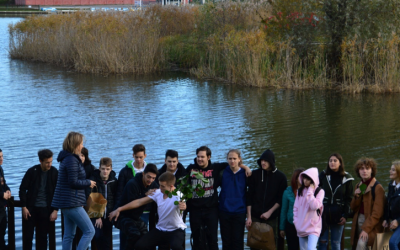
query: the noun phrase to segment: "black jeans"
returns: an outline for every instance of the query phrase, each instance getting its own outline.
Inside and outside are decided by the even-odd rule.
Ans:
[[[32,250],[32,246],[35,227],[37,231],[41,232],[40,236],[37,240],[35,249],[40,250],[47,250],[47,237],[49,232],[50,222],[50,215],[52,211],[46,207],[32,207],[28,209],[31,216],[28,216],[28,220],[24,220],[24,225],[26,229],[25,234],[23,234],[23,250]]]
[[[6,249],[5,239],[4,238],[6,233],[7,225],[7,217],[5,207],[0,207],[0,249]]]
[[[131,218],[123,217],[119,217],[117,223],[117,228],[121,230],[126,236],[125,249],[127,250],[134,249],[134,247],[137,241],[144,235],[149,232],[148,231],[147,226],[141,219],[135,220]]]
[[[140,239],[136,244],[134,250],[153,250],[156,246],[169,244],[171,250],[183,250],[183,243],[185,240],[185,233],[183,229],[179,229],[172,231],[161,231],[154,227],[150,232],[146,234],[142,237]]]
[[[107,250],[111,249],[112,241],[111,239],[112,235],[112,230],[113,226],[111,222],[107,219],[101,218],[102,220],[102,228],[97,228],[95,225],[97,219],[96,218],[92,218],[91,220],[95,229],[95,234],[94,238],[96,245],[97,249],[102,250]]]
[[[294,225],[286,221],[285,230],[286,237],[286,241],[288,246],[288,250],[299,250],[299,239],[297,235],[297,231]]]
[[[223,250],[244,250],[244,231],[245,227],[246,213],[240,214],[230,214],[220,211],[219,216],[220,228]]]
[[[208,250],[218,250],[218,208],[217,207],[213,208],[203,209],[191,211],[189,212],[190,224],[191,229],[193,238],[193,250],[203,250],[207,248],[203,245],[208,243]],[[206,242],[204,242],[206,238]]]

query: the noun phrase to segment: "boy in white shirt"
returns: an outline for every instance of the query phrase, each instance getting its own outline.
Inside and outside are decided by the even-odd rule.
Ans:
[[[185,234],[184,230],[186,226],[182,219],[181,210],[186,210],[186,202],[180,202],[181,193],[179,191],[177,196],[169,198],[165,191],[172,192],[175,188],[174,186],[176,179],[173,173],[166,172],[159,176],[159,182],[160,188],[153,193],[143,198],[135,200],[123,206],[118,208],[109,215],[110,221],[115,217],[116,221],[120,212],[123,211],[133,209],[144,205],[154,201],[157,203],[157,209],[159,217],[159,220],[155,228],[141,238],[135,245],[135,250],[142,250],[153,249],[157,246],[167,244],[169,244],[172,250],[183,250],[183,243],[185,239]],[[179,202],[179,206],[174,204],[175,200]]]

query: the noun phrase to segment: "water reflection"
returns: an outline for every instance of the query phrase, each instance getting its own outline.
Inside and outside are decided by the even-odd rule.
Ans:
[[[4,169],[13,193],[16,197],[19,185],[25,171],[37,163],[36,153],[39,149],[48,148],[58,153],[65,135],[72,130],[81,131],[86,137],[85,145],[90,151],[90,155],[95,165],[102,156],[112,157],[114,169],[117,173],[131,157],[132,144],[142,143],[147,147],[148,161],[161,166],[166,149],[175,149],[179,151],[179,159],[185,166],[192,162],[197,146],[208,145],[213,151],[212,160],[225,161],[227,151],[232,148],[240,148],[243,152],[244,163],[256,168],[256,160],[266,148],[271,148],[276,154],[277,167],[290,176],[294,167],[317,167],[321,170],[325,168],[330,153],[339,152],[343,155],[347,170],[354,175],[352,166],[359,157],[366,156],[377,158],[379,164],[378,179],[386,188],[390,162],[399,157],[400,119],[400,99],[398,95],[376,95],[370,94],[353,96],[319,90],[301,91],[274,90],[250,88],[196,80],[183,73],[167,73],[144,76],[119,75],[111,76],[80,74],[47,64],[10,60],[7,53],[7,24],[20,20],[20,18],[0,18],[0,124],[0,144],[5,156]],[[17,225],[21,224],[21,216],[17,213]],[[21,247],[20,236],[17,243]]]

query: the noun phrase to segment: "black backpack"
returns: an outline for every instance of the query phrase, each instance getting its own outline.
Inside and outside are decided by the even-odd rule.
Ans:
[[[315,190],[314,195],[315,198],[319,192],[322,188],[318,186]],[[321,214],[321,209],[319,209],[321,208],[317,209],[317,215],[320,216]]]

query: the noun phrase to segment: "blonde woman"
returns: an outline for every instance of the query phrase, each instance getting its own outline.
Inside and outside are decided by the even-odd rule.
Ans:
[[[86,178],[86,174],[79,156],[83,147],[84,136],[82,134],[75,132],[70,132],[64,140],[63,145],[63,149],[59,154],[57,160],[60,164],[58,178],[56,187],[51,207],[60,208],[63,214],[64,220],[64,236],[62,244],[62,250],[70,250],[72,247],[72,242],[74,238],[77,226],[81,229],[83,233],[82,237],[78,245],[77,250],[82,250],[87,249],[95,233],[93,225],[83,207],[86,204],[85,189],[89,187],[93,188],[97,183]]]

